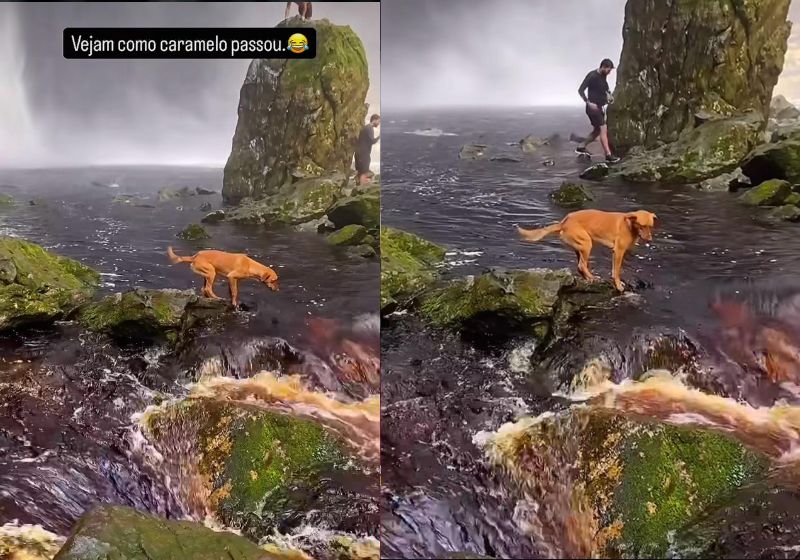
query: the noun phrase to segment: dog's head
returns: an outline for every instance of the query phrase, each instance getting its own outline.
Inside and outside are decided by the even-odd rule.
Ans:
[[[626,220],[634,234],[643,240],[648,242],[652,240],[652,231],[655,227],[657,216],[653,213],[642,210],[637,211],[626,214]]]
[[[279,287],[278,276],[273,270],[268,268],[266,273],[262,275],[261,280],[268,288],[275,292],[279,291]]]

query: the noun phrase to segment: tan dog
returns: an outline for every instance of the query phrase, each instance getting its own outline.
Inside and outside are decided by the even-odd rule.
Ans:
[[[620,279],[621,266],[626,253],[640,238],[646,241],[652,241],[652,230],[655,226],[656,214],[642,210],[627,213],[613,212],[606,212],[598,210],[581,210],[569,214],[559,223],[539,229],[529,230],[518,228],[520,235],[527,241],[537,241],[552,233],[559,233],[562,241],[574,248],[578,261],[578,270],[587,281],[593,281],[597,278],[589,271],[589,258],[594,241],[613,249],[613,260],[612,275],[615,287],[620,291],[624,291],[624,284]]]
[[[168,247],[167,253],[171,262],[175,264],[183,262],[190,263],[192,271],[204,277],[205,281],[203,295],[210,298],[221,299],[213,293],[213,286],[217,273],[228,278],[232,303],[234,307],[238,307],[238,280],[252,278],[262,282],[273,291],[279,291],[278,277],[274,270],[257,262],[244,254],[236,254],[213,250],[203,250],[190,257],[180,257],[173,252],[172,248]]]

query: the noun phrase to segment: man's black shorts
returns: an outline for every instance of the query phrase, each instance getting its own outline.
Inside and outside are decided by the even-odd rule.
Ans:
[[[603,108],[599,106],[596,109],[592,107],[587,103],[586,106],[586,113],[593,127],[597,128],[606,124],[606,119],[605,112]]]
[[[356,170],[358,174],[367,174],[370,170],[371,158],[371,154],[360,154],[356,151],[355,158],[355,164]]]

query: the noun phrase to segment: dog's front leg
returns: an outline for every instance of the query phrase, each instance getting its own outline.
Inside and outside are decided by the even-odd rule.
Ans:
[[[621,292],[625,290],[625,284],[621,280],[620,276],[621,274],[621,270],[625,254],[625,251],[618,247],[614,247],[613,254],[612,277],[616,289]]]

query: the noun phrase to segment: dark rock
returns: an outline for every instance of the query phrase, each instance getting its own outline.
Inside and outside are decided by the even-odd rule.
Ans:
[[[195,190],[195,191],[197,195],[212,195],[217,194],[217,191],[207,189],[199,187],[198,186]]]
[[[781,179],[789,181],[794,184],[800,183],[800,138],[780,141],[776,143],[764,144],[755,149],[743,162],[741,166],[743,173],[750,178],[753,184],[758,184],[771,179]]]
[[[201,223],[214,224],[218,223],[222,221],[226,218],[226,214],[223,210],[218,210],[208,214],[201,219]]]
[[[655,146],[657,141],[673,142],[693,124],[695,114],[703,111],[721,116],[754,110],[766,121],[773,89],[781,72],[791,26],[787,19],[790,0],[763,0],[757,3],[739,2],[664,2],[660,0],[640,0],[626,4],[622,52],[613,103],[608,110],[609,131],[617,149],[623,152],[634,145]]]
[[[353,224],[362,225],[371,230],[376,230],[380,224],[380,189],[376,186],[371,186],[364,190],[357,190],[351,195],[338,200],[326,213],[329,220],[338,228]]]
[[[592,180],[596,181],[604,179],[609,174],[610,170],[608,165],[604,163],[597,163],[585,169],[580,175],[581,178],[588,180]]]
[[[251,63],[241,90],[238,112],[239,118],[234,136],[232,151],[225,167],[222,195],[229,202],[274,195],[298,173],[308,178],[339,172],[346,173],[350,168],[357,138],[365,120],[367,108],[364,102],[369,85],[367,59],[362,42],[349,26],[336,25],[326,20],[302,21],[295,19],[283,22],[278,26],[314,27],[317,37],[317,53],[314,59],[297,60],[275,59],[256,59]]]
[[[575,183],[565,182],[559,188],[550,194],[550,199],[557,205],[561,207],[570,209],[581,208],[587,203],[593,201],[594,199],[589,190],[583,185]]]
[[[207,231],[200,224],[190,224],[183,230],[176,235],[179,238],[191,241],[196,241],[210,239],[211,237]]]
[[[519,157],[511,155],[505,154],[500,154],[490,157],[490,161],[517,163],[523,161]]]

